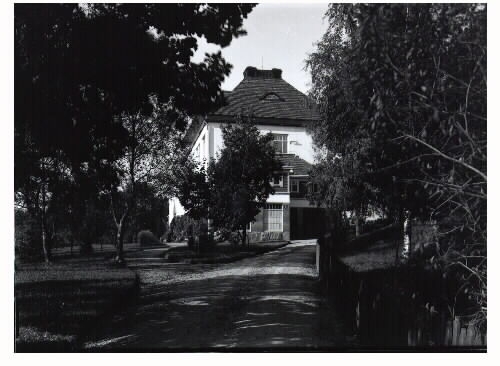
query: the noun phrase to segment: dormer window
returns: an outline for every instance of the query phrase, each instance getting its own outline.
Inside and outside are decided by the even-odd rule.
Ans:
[[[261,100],[272,101],[284,101],[284,99],[282,98],[277,94],[273,92],[269,92],[271,93],[267,93],[260,98]]]

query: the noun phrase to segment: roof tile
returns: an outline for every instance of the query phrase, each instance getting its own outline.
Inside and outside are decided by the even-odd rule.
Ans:
[[[309,171],[311,170],[312,166],[311,164],[294,154],[280,154],[278,157],[284,168],[285,167],[289,167],[293,169],[293,174],[290,176],[299,175],[309,175]]]
[[[288,119],[309,120],[318,120],[320,117],[315,104],[311,99],[288,83],[280,77],[273,76],[272,71],[268,70],[259,70],[259,73],[253,76],[246,75],[244,79],[237,85],[233,91],[225,93],[227,104],[213,113],[213,115],[232,116],[241,115],[262,118]]]

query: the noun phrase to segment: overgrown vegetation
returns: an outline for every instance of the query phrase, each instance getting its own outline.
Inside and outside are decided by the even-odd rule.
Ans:
[[[314,128],[314,141],[322,150],[321,163],[313,170],[313,177],[320,186],[319,193],[312,199],[339,209],[363,213],[369,205],[383,209],[389,218],[400,225],[409,218],[436,223],[439,237],[422,258],[413,258],[419,264],[442,272],[447,281],[457,281],[460,285],[455,297],[463,299],[465,304],[461,309],[455,309],[453,299],[449,299],[450,313],[475,314],[477,324],[486,324],[486,208],[487,194],[486,155],[486,5],[465,4],[343,4],[330,6],[327,13],[329,28],[307,61],[313,80],[312,95],[320,105],[323,118]]]

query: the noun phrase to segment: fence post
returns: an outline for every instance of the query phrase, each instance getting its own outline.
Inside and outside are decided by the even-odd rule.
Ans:
[[[319,277],[320,273],[320,255],[321,257],[320,250],[321,250],[320,245],[320,241],[319,238],[316,242],[316,271]]]
[[[460,322],[459,318],[455,317],[453,321],[453,333],[452,344],[453,346],[457,346],[459,344],[460,326]]]
[[[19,336],[19,306],[16,300],[17,299],[14,299],[15,315],[15,334],[16,340]]]

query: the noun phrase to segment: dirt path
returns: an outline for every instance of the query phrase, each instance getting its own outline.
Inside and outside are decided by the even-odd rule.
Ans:
[[[225,265],[179,266],[175,269],[169,268],[144,269],[140,271],[142,290],[140,303],[128,313],[115,317],[107,328],[113,331],[102,333],[96,341],[86,343],[89,350],[125,348],[139,350],[157,349],[172,350],[178,349],[187,350],[267,349],[274,348],[308,349],[346,347],[354,345],[336,309],[319,295],[317,279],[314,269],[314,241],[298,241],[273,252]]]

